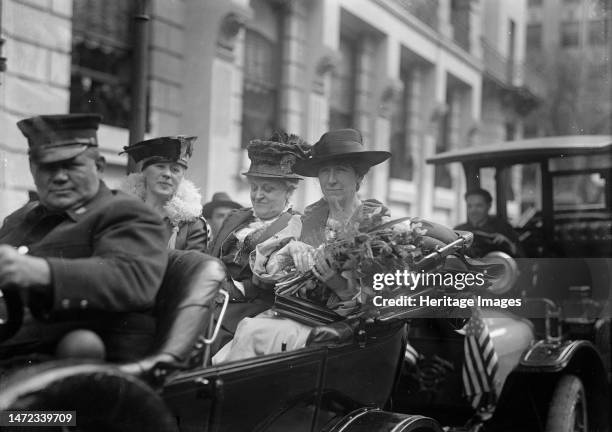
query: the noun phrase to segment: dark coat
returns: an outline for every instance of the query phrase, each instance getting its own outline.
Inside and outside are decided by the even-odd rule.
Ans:
[[[254,216],[251,208],[242,208],[233,211],[227,216],[218,232],[214,237],[209,246],[209,252],[211,256],[219,257],[223,244],[232,233],[252,220]]]
[[[226,282],[225,286],[233,300],[228,306],[221,330],[212,350],[214,354],[234,336],[238,324],[243,318],[254,316],[269,308],[273,303],[273,291],[269,289],[261,289],[253,283],[252,274],[249,263],[248,255],[244,255],[241,260],[237,263],[232,260],[232,256],[226,254],[227,241],[235,231],[246,226],[255,219],[251,208],[243,208],[234,211],[228,215],[218,233],[214,237],[209,249],[209,254],[222,260],[226,267],[229,275],[235,280],[241,281],[244,285],[245,295],[243,296],[230,280]]]
[[[31,255],[46,258],[51,270],[52,290],[49,296],[42,298],[31,294],[31,306],[34,311],[57,320],[90,319],[95,315],[104,328],[105,319],[112,316],[113,326],[122,327],[117,331],[126,332],[136,329],[154,332],[154,323],[150,313],[167,264],[166,233],[160,218],[143,203],[121,192],[109,190],[102,181],[98,194],[84,206],[74,211],[51,214],[38,202],[29,203],[6,218],[0,232],[0,243],[15,246],[27,246]]]
[[[232,246],[229,240],[236,231],[246,226],[251,222],[255,220],[254,214],[251,208],[243,208],[231,212],[225,220],[216,236],[214,237],[209,250],[210,255],[221,259],[226,266],[229,276],[235,280],[240,281],[244,283],[245,293],[248,298],[257,297],[259,293],[257,289],[252,287],[252,273],[250,266],[248,255],[244,254],[238,262],[234,262],[234,255],[227,249]],[[238,299],[242,296],[230,286],[230,292],[234,298]]]
[[[496,216],[488,216],[484,224],[478,227],[473,226],[469,221],[455,227],[456,230],[460,230],[474,232],[480,232],[494,234],[501,234],[508,238],[517,248],[516,253],[512,253],[511,249],[506,243],[494,244],[483,237],[476,235],[472,244],[468,251],[471,256],[476,257],[482,257],[491,252],[500,250],[515,256],[522,256],[523,254],[519,244],[519,238],[517,233],[511,225],[506,221]]]
[[[217,234],[213,239],[209,251],[211,255],[221,259],[225,264],[231,277],[236,280],[245,281],[250,284],[252,275],[248,254],[242,255],[239,262],[233,262],[234,257],[227,254],[231,251],[227,250],[230,245],[228,241],[231,237],[233,233],[246,226],[251,222],[255,220],[252,209],[248,208],[241,208],[230,213],[219,230]],[[287,222],[284,222],[276,232],[286,227]],[[288,210],[289,215],[295,214],[292,210]],[[260,242],[266,240],[263,237]],[[271,231],[270,235],[275,234]],[[275,228],[272,224],[271,228]]]
[[[181,250],[196,250],[202,252],[206,252],[209,236],[209,230],[206,221],[202,218],[196,218],[194,221],[179,223],[179,228],[174,249]],[[170,238],[173,228],[170,222],[166,218],[167,232],[167,238]]]
[[[299,240],[314,247],[317,247],[326,242],[325,233],[325,229],[330,210],[328,202],[323,198],[318,201],[306,207],[302,220],[302,232]],[[388,211],[384,205],[378,201],[373,199],[365,199],[362,203],[362,212],[368,214],[382,208],[382,213],[388,216]]]

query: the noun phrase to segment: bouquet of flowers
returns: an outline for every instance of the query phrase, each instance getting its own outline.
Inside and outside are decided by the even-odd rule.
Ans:
[[[393,273],[397,271],[414,271],[416,262],[424,256],[423,237],[427,233],[420,222],[413,222],[408,217],[384,223],[385,209],[381,207],[372,213],[355,218],[353,222],[337,230],[330,241],[320,247],[337,272],[341,274],[349,274],[352,279],[361,281],[361,295],[367,297],[375,295],[372,285],[375,274],[386,273]],[[326,303],[332,293],[311,271],[300,273],[293,271],[278,281],[276,285],[276,295],[296,295],[320,303]]]

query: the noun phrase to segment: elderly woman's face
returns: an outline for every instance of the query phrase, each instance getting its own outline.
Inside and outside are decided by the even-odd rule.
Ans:
[[[272,179],[249,177],[248,179],[250,186],[250,196],[254,212],[256,216],[262,219],[270,219],[279,215],[284,209],[288,202],[291,193],[284,181],[280,180]]]
[[[144,175],[147,189],[149,191],[154,195],[163,199],[169,199],[173,197],[177,190],[185,174],[185,168],[181,165],[177,163],[165,162],[160,162],[148,166],[142,171]]]
[[[328,164],[320,168],[318,174],[321,189],[324,196],[327,200],[335,200],[341,203],[348,202],[356,196],[359,177],[355,171],[350,165],[342,164]]]

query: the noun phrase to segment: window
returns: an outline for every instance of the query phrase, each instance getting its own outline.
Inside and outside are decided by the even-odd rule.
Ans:
[[[542,5],[542,0],[529,0],[528,2],[528,6],[531,7],[537,7]]]
[[[579,44],[579,22],[575,21],[561,23],[561,46],[566,47],[577,47]]]
[[[555,210],[588,210],[605,209],[605,201],[606,179],[601,173],[579,173],[581,174],[561,175],[553,176],[553,202]]]
[[[516,24],[514,20],[510,19],[508,22],[508,45],[506,71],[509,83],[512,83],[514,76],[515,63],[516,37]]]
[[[531,24],[527,26],[527,49],[541,49],[542,45],[542,24]]]
[[[73,26],[70,99],[70,112],[93,112],[102,114],[104,123],[119,127],[128,127],[131,109],[130,82],[133,43],[131,22],[136,10],[137,2],[133,0],[106,2],[95,0],[81,0],[73,2]]]
[[[391,178],[394,178],[412,181],[414,164],[412,149],[413,142],[411,130],[415,121],[415,105],[418,94],[414,94],[416,89],[415,81],[413,75],[413,69],[409,69],[405,67],[400,71],[400,78],[404,86],[402,95],[396,102],[391,120],[391,152],[393,156],[391,159],[390,174]]]
[[[334,71],[332,78],[329,124],[330,130],[351,127],[355,127],[353,118],[356,88],[356,63],[357,53],[355,41],[341,36],[340,47],[341,60],[338,69]]]
[[[453,39],[455,43],[466,51],[470,51],[470,8],[471,8],[469,0],[451,0],[451,13],[450,20],[453,31]]]
[[[589,44],[594,45],[605,45],[607,38],[607,28],[605,19],[596,20],[590,21],[588,31],[588,36]]]
[[[606,82],[609,78],[610,68],[609,63],[605,62],[600,64],[591,64],[588,70],[588,77],[589,81],[593,83],[596,87],[601,88],[601,83]]]
[[[242,147],[246,148],[249,141],[256,138],[264,139],[270,136],[274,130],[279,129],[278,118],[278,91],[280,75],[279,59],[280,51],[280,44],[277,39],[273,40],[256,30],[247,29],[245,36],[245,54],[242,127]]]
[[[418,19],[434,29],[438,30],[438,20],[439,0],[395,0],[395,1]]]

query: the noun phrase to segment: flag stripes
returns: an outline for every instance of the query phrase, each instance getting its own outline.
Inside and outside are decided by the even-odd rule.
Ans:
[[[404,353],[404,360],[409,364],[412,366],[416,365],[419,358],[419,354],[408,342]]]
[[[488,329],[479,309],[474,309],[472,316],[465,328],[464,353],[464,364],[462,370],[462,377],[465,394],[472,406],[476,409],[490,405],[495,403],[497,397],[495,383],[498,370],[498,358],[489,335]]]

